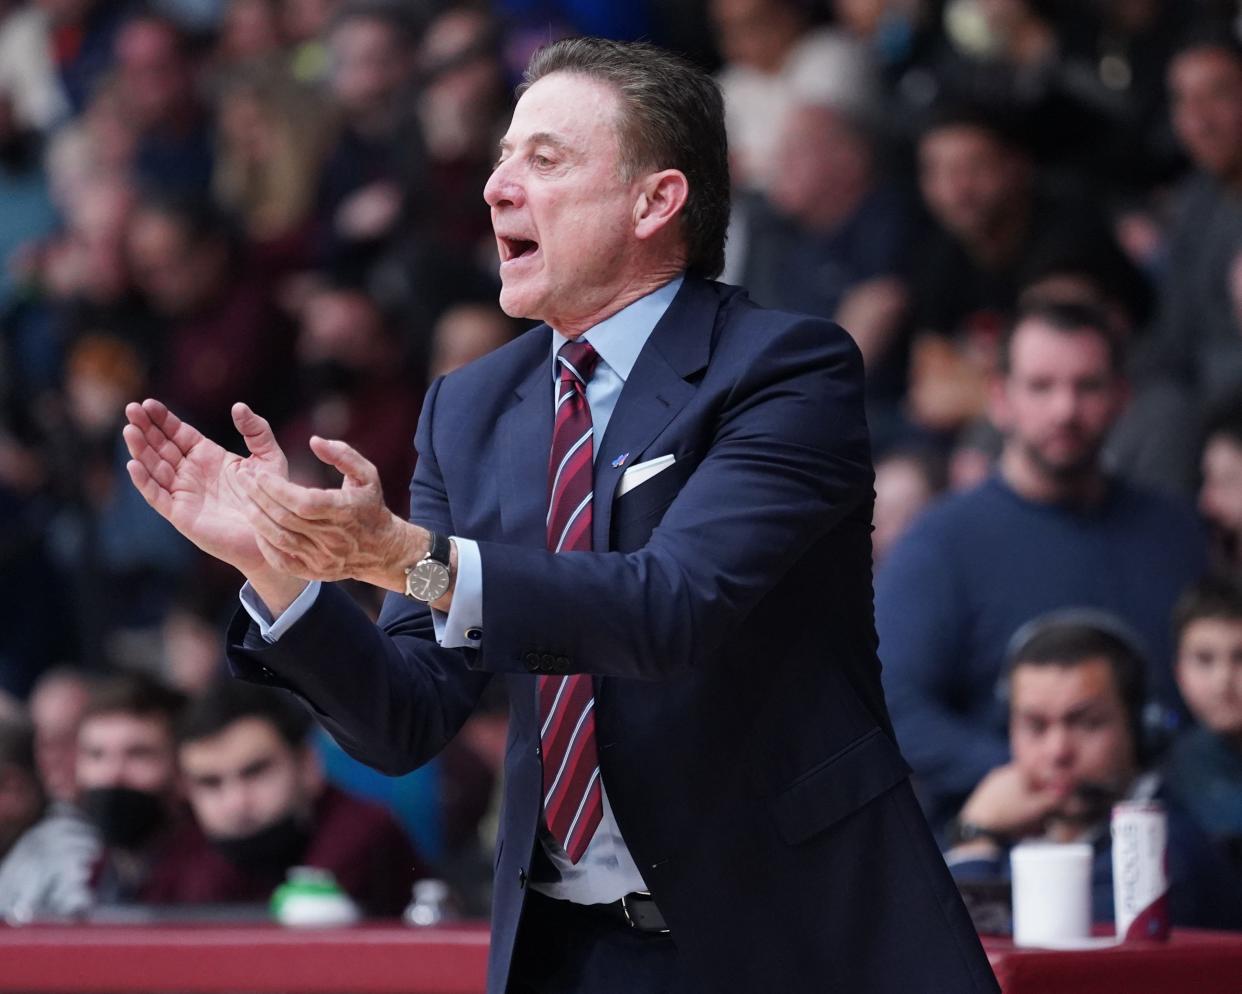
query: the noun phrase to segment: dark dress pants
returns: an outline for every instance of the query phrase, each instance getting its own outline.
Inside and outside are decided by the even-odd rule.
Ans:
[[[553,899],[532,890],[527,893],[512,962],[507,994],[682,994],[675,942],[669,935],[640,932],[609,912]]]

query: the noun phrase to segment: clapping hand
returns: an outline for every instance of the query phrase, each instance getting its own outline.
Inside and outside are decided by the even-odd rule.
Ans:
[[[247,459],[229,452],[178,417],[157,399],[127,404],[123,436],[132,460],[126,465],[132,481],[149,504],[201,550],[233,566],[268,593],[279,591],[293,596],[263,597],[275,609],[280,608],[270,600],[291,600],[305,582],[275,570],[263,556],[246,512],[250,501],[238,483],[244,477],[260,474],[282,479],[287,476],[287,462],[267,422],[243,403],[234,404],[231,415],[251,454]]]
[[[398,518],[385,506],[377,468],[344,441],[311,437],[310,449],[323,462],[337,469],[344,478],[340,489],[317,489],[294,484],[282,473],[248,473],[237,476],[237,485],[248,499],[245,511],[260,553],[272,569],[310,579],[333,580],[355,578],[398,592],[404,588],[404,568],[419,559],[427,552],[427,532]]]

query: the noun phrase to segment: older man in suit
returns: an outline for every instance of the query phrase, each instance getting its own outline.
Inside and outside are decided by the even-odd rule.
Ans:
[[[430,388],[420,425],[409,522],[385,511],[373,466],[343,443],[312,438],[312,451],[345,474],[339,491],[308,490],[289,482],[265,422],[242,404],[233,413],[253,455],[231,457],[153,400],[129,406],[132,479],[152,504],[206,550],[237,566],[249,580],[230,637],[231,662],[241,676],[290,688],[306,700],[347,750],[386,771],[403,771],[432,757],[463,723],[489,679],[502,675],[512,698],[504,806],[497,856],[489,992],[994,992],[994,979],[915,801],[892,735],[879,680],[870,585],[871,472],[858,351],[843,330],[820,320],[758,309],[739,291],[709,281],[720,269],[729,200],[720,94],[700,72],[654,47],[582,39],[556,43],[535,56],[486,193],[497,235],[505,311],[546,323]],[[377,626],[326,580],[359,578],[391,590]]]

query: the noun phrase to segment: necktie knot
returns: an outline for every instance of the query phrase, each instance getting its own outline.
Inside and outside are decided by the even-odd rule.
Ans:
[[[589,342],[578,340],[566,342],[558,352],[559,371],[561,381],[572,377],[585,387],[592,377],[600,357]]]

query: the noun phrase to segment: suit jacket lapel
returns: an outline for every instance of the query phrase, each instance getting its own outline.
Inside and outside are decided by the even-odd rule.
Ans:
[[[623,471],[640,460],[648,447],[693,396],[696,389],[686,379],[706,366],[720,300],[712,284],[689,276],[645,343],[623,388],[598,451],[595,465],[592,534],[595,550],[608,550],[613,497]],[[622,454],[625,458],[622,465],[613,465]]]
[[[551,331],[545,324],[526,333],[531,343],[529,352],[521,368],[525,371],[515,388],[515,402],[501,417],[497,426],[498,438],[504,455],[507,477],[501,496],[501,517],[506,539],[514,544],[541,547],[546,546],[547,478],[553,415],[553,398],[550,361]]]

